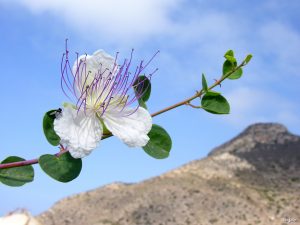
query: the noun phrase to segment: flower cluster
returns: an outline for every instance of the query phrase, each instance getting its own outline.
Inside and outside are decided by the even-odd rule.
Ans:
[[[146,145],[149,140],[148,133],[151,129],[152,125],[152,118],[148,111],[138,105],[138,100],[142,97],[145,83],[143,79],[138,79],[140,75],[152,60],[152,58],[144,65],[142,60],[133,73],[129,70],[131,69],[133,50],[129,59],[125,59],[121,65],[118,64],[118,53],[115,58],[100,49],[91,55],[79,55],[72,66],[69,61],[69,53],[66,47],[66,51],[63,55],[61,65],[61,86],[64,93],[74,104],[65,103],[61,114],[54,120],[54,130],[61,139],[61,144],[66,147],[74,158],[81,158],[89,154],[95,149],[107,130],[120,139],[130,147],[141,147]],[[156,70],[147,76],[149,79]]]

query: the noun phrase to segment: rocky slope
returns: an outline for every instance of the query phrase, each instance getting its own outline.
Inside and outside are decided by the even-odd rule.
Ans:
[[[192,162],[182,167],[152,179],[136,184],[127,184],[117,183],[61,200],[46,212],[37,217],[46,225],[185,225],[227,224],[250,225],[259,224],[263,225],[300,224],[300,137],[291,134],[281,124],[268,124],[256,124],[249,127],[239,135],[230,141],[216,148],[204,159]]]

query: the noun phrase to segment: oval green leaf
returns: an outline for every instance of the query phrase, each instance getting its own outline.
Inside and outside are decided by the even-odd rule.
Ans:
[[[252,58],[252,55],[250,54],[248,55],[247,55],[245,59],[245,63],[248,64]]]
[[[141,94],[141,97],[139,97],[144,103],[148,101],[150,97],[151,91],[151,83],[149,79],[144,75],[140,75],[136,80],[133,85],[136,95],[140,96]]]
[[[54,130],[54,125],[53,125],[55,117],[55,115],[57,112],[57,110],[51,110],[46,113],[45,114],[43,120],[43,129],[45,136],[47,140],[51,145],[55,146],[59,145],[60,141],[60,137],[58,136]]]
[[[69,152],[67,152],[59,156],[51,155],[50,154],[42,155],[39,159],[39,164],[44,172],[54,179],[61,182],[67,182],[71,181],[76,178],[80,174],[82,167],[82,160],[80,159],[76,159],[71,156]]]
[[[228,78],[233,80],[234,79],[239,79],[242,75],[243,73],[242,68],[240,68],[237,70],[228,77]]]
[[[230,110],[230,106],[226,99],[221,95],[216,93],[209,92],[205,94],[201,100],[201,105],[205,111],[215,114],[229,114]]]
[[[233,50],[229,50],[225,53],[224,57],[226,58],[226,56],[229,56],[234,57],[234,53]]]
[[[225,60],[223,66],[223,75],[229,74],[228,73],[233,71],[236,65],[236,63],[232,63],[231,61],[227,60]]]
[[[225,60],[224,64],[223,65],[223,76],[224,76],[236,69],[236,63],[233,63],[228,60]],[[237,70],[228,77],[230,79],[237,79],[241,77],[243,72],[242,69],[243,68],[240,68]]]
[[[169,135],[165,129],[160,126],[153,124],[151,130],[148,134],[148,135],[150,139],[146,146],[143,147],[144,151],[149,155],[154,158],[159,159],[163,159],[168,157],[172,146],[172,141]]]
[[[29,165],[27,166],[18,167],[10,168],[0,169],[0,182],[1,182],[6,185],[10,186],[15,187],[21,186],[25,184],[33,181],[34,177],[34,171],[33,166]],[[17,156],[10,156],[1,162],[1,164],[17,162],[21,161],[25,161],[26,160]]]
[[[234,64],[229,61],[230,60],[225,60],[225,61],[223,65],[223,76],[225,76],[226,75],[234,69]]]
[[[224,57],[229,61],[234,64],[236,63],[236,59],[235,59],[233,50],[229,50],[225,53]]]

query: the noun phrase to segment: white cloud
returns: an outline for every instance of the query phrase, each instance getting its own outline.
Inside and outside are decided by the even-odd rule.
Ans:
[[[281,69],[282,69],[287,73],[291,73],[299,75],[299,63],[300,41],[300,36],[298,32],[288,25],[281,22],[271,22],[265,24],[261,26],[259,32],[263,47],[261,50],[265,55],[269,55],[270,59],[271,60],[275,61],[275,65]]]
[[[55,0],[0,0],[8,2],[14,2],[24,6],[35,14],[49,13],[63,19],[84,37],[89,36],[92,41],[99,39],[114,43],[120,43],[127,48],[128,44],[138,45],[136,41],[146,45],[142,49],[147,49],[154,42],[153,47],[162,46],[162,54],[157,57],[159,61],[160,77],[158,82],[162,83],[160,88],[164,88],[166,82],[172,90],[171,95],[176,99],[178,94],[182,95],[191,93],[199,87],[202,71],[206,74],[210,82],[220,75],[224,51],[230,48],[234,49],[241,58],[250,52],[255,56],[245,71],[245,76],[238,81],[240,85],[245,86],[233,90],[227,95],[232,107],[232,114],[225,118],[231,123],[240,126],[259,121],[277,121],[289,124],[300,124],[296,111],[299,110],[299,105],[293,105],[291,100],[287,99],[280,93],[275,93],[274,85],[277,90],[288,90],[295,95],[299,95],[298,87],[300,66],[298,62],[300,49],[300,38],[299,31],[293,27],[292,23],[275,18],[266,10],[267,15],[262,16],[253,9],[253,15],[247,14],[243,16],[237,12],[239,10],[218,9],[213,6],[208,7],[182,0],[112,0],[108,1],[100,0],[88,0],[84,1],[76,0],[67,0],[63,1]],[[235,87],[226,84],[226,88]],[[289,82],[288,86],[284,82]],[[268,89],[274,91],[264,91]],[[255,87],[254,89],[246,87]]]
[[[231,114],[222,118],[227,122],[239,127],[244,127],[250,124],[257,122],[279,122],[284,124],[290,127],[300,127],[300,120],[297,112],[297,108],[299,111],[299,105],[292,100],[289,99],[272,91],[261,90],[259,89],[247,87],[240,87],[226,94],[225,95],[229,102],[231,106]]]
[[[108,0],[84,0],[86,1],[76,0],[14,0],[10,1],[4,0],[5,3],[12,3],[19,4],[29,9],[32,13],[41,14],[47,12],[63,19],[71,26],[75,29],[85,34],[85,36],[90,36],[94,39],[106,37],[113,42],[123,40],[128,41],[146,37],[148,38],[152,35],[168,30],[172,22],[169,16],[172,11],[178,7],[182,0]]]

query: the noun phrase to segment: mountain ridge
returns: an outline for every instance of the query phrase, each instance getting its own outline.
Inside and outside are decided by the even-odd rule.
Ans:
[[[260,123],[248,127],[239,135],[222,145],[213,149],[206,158],[193,161],[181,167],[158,176],[135,184],[114,183],[100,188],[66,198],[58,202],[49,210],[39,215],[38,219],[46,225],[77,225],[81,224],[90,225],[142,225],[155,224],[159,225],[188,224],[192,225],[209,224],[240,224],[251,225],[256,224],[271,225],[283,224],[286,217],[300,219],[300,137],[289,133],[285,127],[279,124],[271,123]]]

